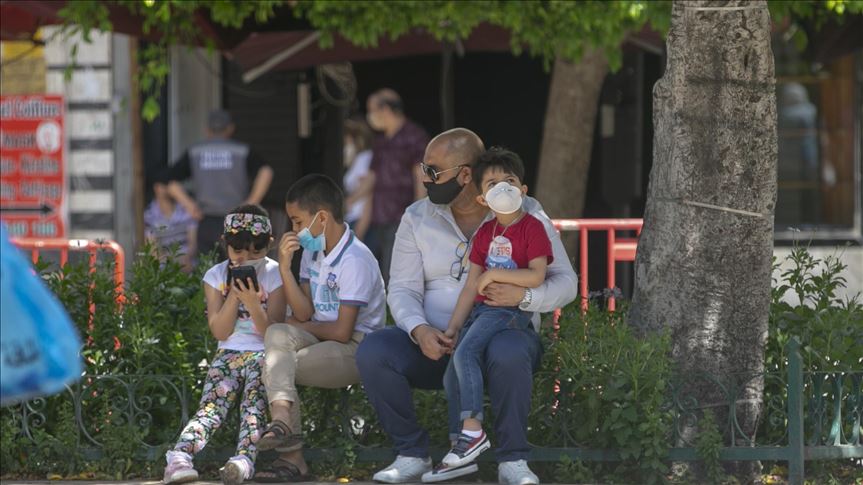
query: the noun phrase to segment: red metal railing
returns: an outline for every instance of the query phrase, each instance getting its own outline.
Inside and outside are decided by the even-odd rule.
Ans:
[[[57,238],[44,239],[32,238],[13,238],[12,243],[22,249],[30,251],[32,261],[36,264],[42,251],[60,251],[60,267],[64,266],[68,260],[70,251],[89,253],[89,265],[91,271],[95,271],[98,251],[107,251],[113,253],[115,265],[114,277],[117,288],[122,292],[124,281],[125,256],[123,248],[117,243],[109,240],[99,241],[80,239],[74,239],[70,240]]]
[[[612,289],[616,287],[616,276],[615,263],[623,261],[635,261],[637,238],[640,234],[643,223],[643,219],[556,219],[551,222],[560,231],[579,231],[579,288],[582,310],[587,310],[588,306],[589,286],[588,259],[589,255],[588,240],[588,234],[592,231],[607,231],[607,288]],[[617,231],[635,231],[637,237],[618,237]],[[607,303],[609,311],[615,311],[615,301],[614,297],[609,297]]]
[[[64,266],[68,260],[70,252],[87,252],[90,272],[95,273],[99,251],[106,251],[112,253],[114,258],[114,279],[116,295],[116,304],[121,305],[125,302],[124,289],[124,279],[125,257],[124,250],[118,243],[109,240],[99,241],[80,239],[74,239],[70,240],[57,238],[42,239],[34,238],[13,238],[12,243],[21,249],[30,251],[32,260],[35,264],[43,251],[58,251],[60,255],[60,267]],[[96,308],[92,298],[93,287],[91,287],[88,328],[92,330],[94,317]]]

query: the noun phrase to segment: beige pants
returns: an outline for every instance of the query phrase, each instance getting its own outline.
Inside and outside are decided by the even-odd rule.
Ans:
[[[293,402],[288,425],[293,433],[301,433],[300,401],[296,386],[300,385],[332,389],[341,388],[361,382],[355,361],[355,351],[365,335],[360,332],[354,332],[351,340],[345,344],[334,341],[321,341],[311,333],[290,324],[272,324],[267,330],[265,337],[265,362],[263,377],[269,401],[285,400]]]

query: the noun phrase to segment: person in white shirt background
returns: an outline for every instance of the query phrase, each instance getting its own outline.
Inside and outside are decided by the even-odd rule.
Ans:
[[[374,174],[370,169],[373,154],[371,148],[373,134],[370,128],[364,120],[347,119],[344,124],[344,162],[346,169],[343,179],[343,186],[346,193],[345,208],[345,220],[360,240],[364,239],[371,223],[372,207],[372,192],[374,185]]]
[[[478,227],[494,215],[477,201],[479,191],[472,181],[471,167],[484,149],[481,139],[469,129],[457,128],[438,135],[427,145],[422,166],[428,196],[411,205],[402,217],[394,245],[388,292],[388,303],[397,327],[386,328],[366,336],[356,353],[356,360],[365,390],[383,427],[393,441],[398,456],[393,463],[373,476],[376,481],[390,483],[419,482],[432,468],[428,433],[418,424],[411,392],[411,388],[441,389],[453,342],[444,334],[466,277],[471,240]],[[523,210],[541,221],[551,241],[554,262],[548,265],[546,281],[535,289],[500,283],[489,284],[485,291],[488,306],[517,306],[524,311],[536,313],[529,328],[507,330],[495,335],[487,347],[483,360],[498,446],[496,450],[500,483],[516,485],[538,484],[538,479],[528,466],[527,420],[530,409],[533,374],[541,360],[538,312],[550,312],[573,301],[577,294],[577,278],[557,232],[535,198],[524,197]],[[436,482],[475,472],[476,464],[432,474]],[[449,429],[451,435],[460,432],[460,418],[450,412]]]

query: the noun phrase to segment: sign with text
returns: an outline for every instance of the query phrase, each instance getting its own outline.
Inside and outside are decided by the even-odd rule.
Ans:
[[[64,101],[62,96],[52,95],[17,95],[13,96],[0,96],[0,218],[6,225],[10,236],[44,238],[65,237],[65,227],[62,215],[62,209],[66,196],[64,169]]]

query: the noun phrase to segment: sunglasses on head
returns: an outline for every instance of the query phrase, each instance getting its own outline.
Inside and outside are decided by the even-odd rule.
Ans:
[[[468,165],[461,164],[451,168],[438,171],[432,166],[428,165],[423,162],[420,162],[421,168],[424,173],[434,182],[438,181],[441,174],[451,171],[460,169]]]

